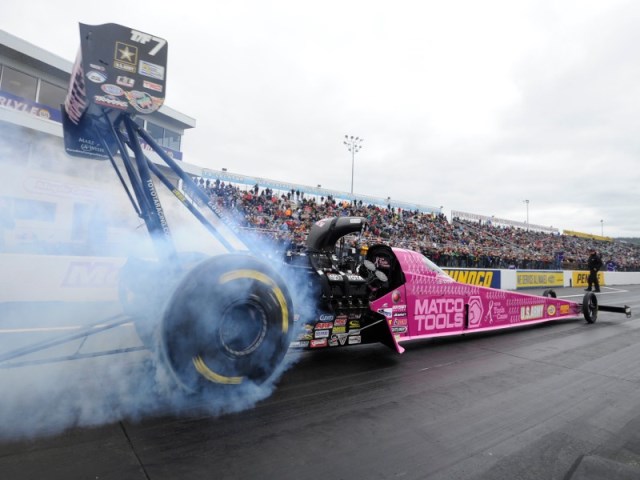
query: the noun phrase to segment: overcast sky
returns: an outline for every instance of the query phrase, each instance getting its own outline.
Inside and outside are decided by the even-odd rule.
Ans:
[[[345,134],[364,137],[363,149],[355,156],[354,193],[368,194],[454,210],[525,221],[529,209],[529,223],[610,236],[640,236],[640,27],[640,2],[611,0],[485,0],[411,1],[331,0],[315,1],[139,1],[11,0],[3,3],[1,28],[72,62],[79,45],[78,24],[119,23],[169,40],[169,57],[166,105],[196,119],[198,126],[183,137],[184,161],[205,167],[345,191],[351,187],[351,156],[342,142]]]

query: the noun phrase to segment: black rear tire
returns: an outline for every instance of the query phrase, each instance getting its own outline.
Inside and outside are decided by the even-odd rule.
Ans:
[[[199,391],[227,385],[238,385],[250,381],[261,383],[272,375],[282,360],[289,346],[293,324],[293,310],[291,298],[284,282],[272,268],[252,256],[240,254],[230,254],[211,258],[203,262],[187,273],[174,292],[163,317],[161,333],[161,345],[164,359],[180,384],[190,391]]]
[[[552,289],[548,289],[543,292],[543,296],[546,297],[555,298],[557,297],[556,292]]]
[[[597,296],[592,292],[586,292],[583,298],[582,307],[582,312],[586,321],[591,324],[595,323],[597,319],[598,313],[598,303]]]

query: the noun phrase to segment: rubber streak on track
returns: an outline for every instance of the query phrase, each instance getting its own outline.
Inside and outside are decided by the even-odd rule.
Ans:
[[[588,326],[583,320],[545,324],[506,332],[424,341],[408,345],[405,355],[397,355],[382,346],[365,346],[308,353],[282,378],[275,393],[252,410],[220,417],[185,416],[116,423],[101,427],[70,430],[57,436],[24,441],[0,443],[0,478],[15,480],[36,479],[217,479],[505,479],[611,480],[640,478],[640,286],[602,290],[601,303],[633,306],[633,318],[601,312],[597,323]],[[558,296],[583,295],[578,289],[559,289]]]

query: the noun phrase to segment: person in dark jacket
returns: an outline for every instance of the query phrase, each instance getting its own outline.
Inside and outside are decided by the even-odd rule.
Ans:
[[[591,249],[587,264],[589,270],[588,283],[588,287],[585,291],[592,291],[592,286],[595,287],[594,290],[596,292],[600,292],[600,288],[598,276],[598,272],[603,265],[602,259],[598,254],[595,249]]]

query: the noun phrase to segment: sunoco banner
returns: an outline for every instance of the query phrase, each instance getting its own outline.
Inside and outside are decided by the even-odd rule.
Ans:
[[[472,285],[496,288],[500,288],[501,284],[501,274],[500,270],[488,270],[466,269],[444,269],[445,272],[451,277],[458,282]]]

